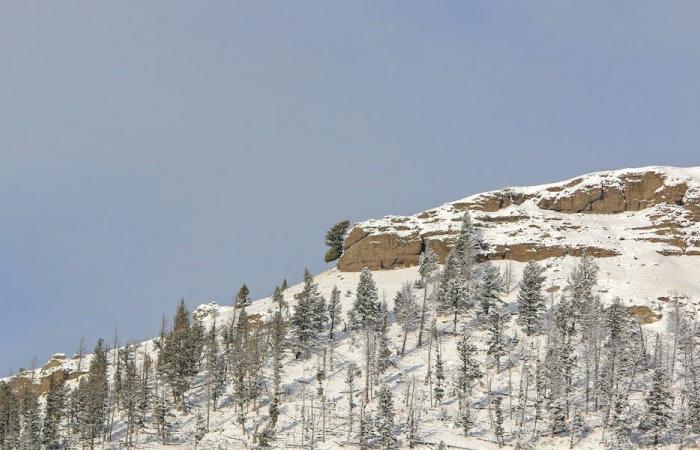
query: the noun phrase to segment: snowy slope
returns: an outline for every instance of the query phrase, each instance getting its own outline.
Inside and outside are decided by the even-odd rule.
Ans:
[[[554,184],[509,190],[511,198],[525,199],[487,212],[473,207],[475,219],[481,223],[484,237],[492,246],[536,242],[612,249],[615,255],[595,259],[600,268],[597,292],[606,303],[619,296],[626,305],[646,306],[661,317],[660,321],[643,326],[646,333],[664,333],[670,297],[680,297],[688,316],[695,317],[700,306],[700,257],[688,251],[697,246],[698,224],[685,209],[700,192],[700,168],[682,169],[656,167],[594,174]],[[404,402],[408,381],[416,380],[417,398],[422,400],[420,428],[424,448],[435,448],[441,440],[454,448],[498,448],[489,423],[489,392],[506,393],[517,389],[519,381],[519,355],[512,354],[513,370],[498,372],[491,366],[477,386],[473,400],[476,406],[477,429],[468,438],[449,420],[440,419],[454,412],[456,400],[451,395],[442,407],[429,406],[430,387],[423,382],[428,368],[428,345],[416,349],[416,332],[409,334],[406,356],[395,359],[396,365],[382,377],[393,393],[400,443],[405,444],[404,428],[407,410]],[[624,185],[628,176],[637,177],[650,172],[662,175],[664,188],[685,185],[682,195],[683,203],[652,202],[635,210],[604,213],[590,211],[568,212],[543,207],[598,186]],[[320,418],[316,415],[316,448],[356,448],[347,441],[347,394],[344,379],[347,366],[352,361],[363,367],[363,347],[342,331],[328,361],[327,395],[328,399],[325,438],[322,442]],[[393,216],[361,223],[356,226],[374,237],[389,233],[409,238],[416,233],[435,239],[453,234],[463,211],[461,205],[485,205],[485,200],[504,191],[496,191],[449,203],[424,213],[398,219]],[[301,448],[301,403],[307,408],[315,390],[315,374],[320,358],[313,356],[307,360],[296,360],[291,354],[284,365],[284,381],[287,393],[281,408],[277,447]],[[219,410],[211,413],[211,428],[198,448],[226,449],[253,448],[253,431],[262,429],[266,423],[267,399],[263,401],[258,414],[251,410],[245,436],[235,421],[232,387],[228,386]],[[176,413],[172,446],[160,447],[152,430],[141,433],[138,448],[193,448],[196,411],[205,409],[204,375],[200,372],[187,396],[191,414]],[[341,290],[343,317],[351,308],[360,273],[333,268],[314,277],[322,294],[327,298],[335,285]],[[372,271],[380,296],[391,310],[395,293],[406,283],[412,283],[419,278],[416,266]],[[566,255],[551,255],[542,261],[553,302],[557,301],[569,275],[579,258]],[[645,239],[648,228],[671,220],[678,225],[685,244],[683,252],[663,252],[669,244]],[[450,317],[438,317],[438,327],[445,332],[441,342],[448,380],[453,380],[457,365],[456,337],[452,335]],[[232,306],[211,303],[198,306],[193,313],[207,325],[227,323],[233,313]],[[504,300],[514,306],[519,281],[525,262],[494,259],[493,263],[504,273],[512,269],[510,288]],[[581,448],[600,448],[600,415],[592,412],[585,420],[592,428],[577,445]],[[470,333],[481,351],[485,346],[485,333],[469,315],[460,320],[460,332]],[[76,359],[56,359],[45,368],[36,370],[35,378],[40,379],[59,369],[76,372]],[[271,316],[273,305],[269,297],[254,301],[247,309],[248,313],[266,319]],[[535,448],[568,448],[568,437],[552,438],[545,436],[537,441]],[[543,348],[545,336],[527,341],[512,320],[508,331],[531,348]],[[515,421],[506,418],[507,445],[513,447],[518,441]],[[123,424],[117,419],[113,442],[104,448],[124,448],[117,440],[124,437]],[[390,335],[394,349],[400,346],[402,334],[397,324],[391,324]],[[302,283],[285,290],[285,299],[293,306]],[[137,344],[137,354],[154,352],[153,340]],[[521,217],[515,221],[492,219],[495,217]],[[88,355],[82,363],[84,369],[90,363]],[[374,410],[376,402],[371,401],[368,409]],[[422,290],[416,289],[416,297],[422,297]],[[634,392],[637,400],[644,393]],[[524,444],[528,436],[520,436]]]

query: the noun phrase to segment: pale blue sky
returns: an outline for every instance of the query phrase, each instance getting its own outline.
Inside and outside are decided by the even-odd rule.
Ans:
[[[0,371],[27,365],[35,354],[41,363],[53,352],[73,353],[82,335],[90,346],[118,326],[123,340],[145,338],[157,333],[162,313],[171,314],[180,296],[192,306],[211,299],[226,303],[244,281],[256,297],[268,294],[284,277],[297,282],[306,267],[321,272],[325,228],[343,218],[358,220],[391,213],[411,213],[482,190],[552,181],[590,171],[652,164],[697,165],[700,154],[700,2],[456,1],[452,2],[272,2],[190,1],[36,2],[0,1]]]

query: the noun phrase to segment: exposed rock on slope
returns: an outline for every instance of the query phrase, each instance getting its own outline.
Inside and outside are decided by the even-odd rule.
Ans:
[[[341,271],[357,271],[366,266],[373,270],[411,266],[417,264],[420,253],[427,246],[433,248],[444,263],[465,210],[471,212],[476,224],[482,230],[485,246],[485,259],[537,260],[568,255],[579,256],[585,252],[597,257],[610,257],[651,247],[662,255],[700,255],[700,168],[649,167],[596,173],[553,184],[521,188],[509,188],[475,195],[410,216],[389,216],[356,224],[346,236],[343,253],[337,265]]]

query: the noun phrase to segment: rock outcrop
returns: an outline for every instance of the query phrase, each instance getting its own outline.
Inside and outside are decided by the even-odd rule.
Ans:
[[[482,236],[484,244],[483,259],[511,259],[517,261],[541,260],[561,256],[579,256],[585,252],[597,257],[608,257],[623,254],[628,246],[642,247],[666,255],[700,255],[700,168],[685,168],[652,167],[589,174],[559,183],[525,188],[508,188],[476,195],[410,216],[389,216],[356,224],[346,236],[343,253],[338,263],[339,270],[357,271],[366,266],[373,270],[390,269],[416,265],[423,250],[427,247],[433,248],[443,263],[449,251],[464,212],[470,211]]]

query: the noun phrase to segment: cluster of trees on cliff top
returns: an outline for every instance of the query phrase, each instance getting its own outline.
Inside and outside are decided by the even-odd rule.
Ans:
[[[285,282],[274,290],[267,314],[248,314],[251,303],[247,286],[240,287],[229,320],[207,322],[190,314],[183,300],[178,304],[170,327],[162,326],[159,335],[149,344],[108,347],[99,339],[82,376],[72,380],[61,370],[52,376],[47,391],[39,396],[35,384],[0,381],[0,445],[4,449],[40,449],[153,446],[187,443],[222,448],[290,446],[304,448],[343,446],[385,449],[459,445],[476,438],[481,446],[535,446],[547,442],[555,446],[620,448],[664,444],[678,446],[696,444],[700,430],[700,327],[677,300],[670,303],[665,332],[648,332],[617,298],[603,303],[597,290],[599,271],[593,258],[582,256],[557,301],[546,293],[544,267],[533,261],[525,265],[514,302],[504,300],[512,287],[495,265],[476,262],[481,246],[468,213],[444,267],[429,248],[421,257],[418,278],[404,284],[386,303],[369,269],[362,270],[354,292],[341,292],[336,286],[327,299],[308,270],[298,293],[289,296]],[[348,226],[345,222],[336,226],[328,241],[336,245]]]

